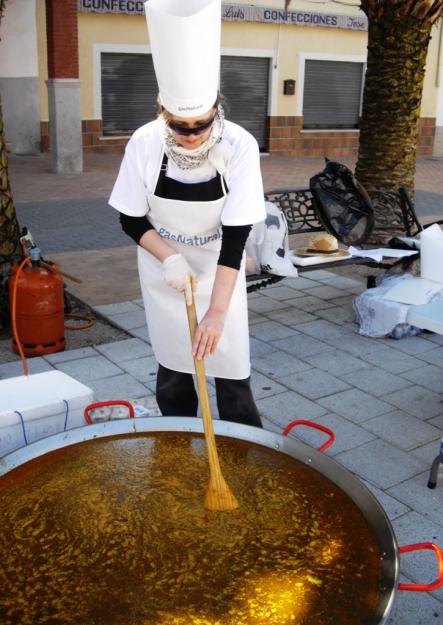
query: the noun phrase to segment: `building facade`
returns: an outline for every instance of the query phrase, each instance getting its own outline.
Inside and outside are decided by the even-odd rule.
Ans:
[[[337,158],[357,154],[358,128],[364,82],[367,38],[367,19],[357,7],[335,3],[314,3],[307,0],[293,0],[290,11],[285,15],[283,0],[257,0],[232,3],[222,2],[222,27],[221,90],[228,103],[228,118],[244,126],[256,137],[262,151],[278,156],[327,156]],[[155,117],[157,90],[142,0],[77,0],[79,69],[83,152],[121,152],[134,129]],[[5,113],[5,129],[12,151],[23,152],[17,131],[19,112],[14,103],[19,96],[5,98],[4,90],[9,88],[8,81],[32,74],[35,111],[39,114],[39,145],[41,150],[49,150],[47,32],[44,0],[8,0],[0,46],[0,85]],[[443,125],[443,96],[439,85],[441,25],[435,27],[429,49],[421,113],[418,154],[427,156],[440,149],[440,128],[436,124]],[[32,38],[35,49],[26,67],[5,63],[1,47],[9,49],[11,36],[17,41],[17,29],[13,27],[13,20],[22,22],[22,12],[30,31],[33,14]]]

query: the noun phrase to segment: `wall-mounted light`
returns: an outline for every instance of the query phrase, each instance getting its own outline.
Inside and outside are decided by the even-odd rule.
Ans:
[[[293,79],[287,79],[283,81],[284,85],[283,92],[284,95],[294,95],[295,93],[295,87],[296,81]]]

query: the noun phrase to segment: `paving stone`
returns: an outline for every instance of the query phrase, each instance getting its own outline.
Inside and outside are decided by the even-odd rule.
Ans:
[[[435,343],[439,345],[443,345],[443,335],[436,334],[429,332],[424,332],[421,337],[426,337],[426,339],[433,343]]]
[[[304,294],[298,290],[289,286],[278,286],[268,287],[266,288],[263,294],[264,295],[278,301],[288,300],[304,296]]]
[[[337,454],[336,459],[353,472],[384,490],[408,479],[424,471],[426,467],[422,461],[408,453],[402,451],[382,440],[374,440],[356,448]]]
[[[277,395],[258,400],[257,405],[261,414],[277,425],[283,430],[289,422],[295,419],[310,419],[325,414],[326,410],[317,404],[312,402],[292,391],[288,391]]]
[[[300,274],[293,282],[293,287],[299,290],[311,289],[319,286],[319,284],[310,273],[310,278],[302,277]]]
[[[274,380],[260,373],[256,372],[251,378],[251,387],[253,395],[256,400],[273,395],[284,392],[287,390],[286,388]]]
[[[340,350],[334,349],[334,350],[325,352],[324,354],[308,355],[303,357],[303,359],[314,367],[324,370],[339,376],[358,370],[364,369],[368,366],[365,361],[354,357]],[[346,377],[342,378],[346,381]]]
[[[121,369],[102,356],[98,356],[85,358],[56,364],[55,368],[62,371],[77,380],[89,386],[91,381],[118,375],[121,373]]]
[[[324,452],[333,457],[346,450],[351,449],[375,439],[375,436],[341,416],[332,414],[327,414],[320,417],[316,417],[311,419],[314,423],[318,423],[330,429],[335,434],[335,442]],[[297,426],[292,430],[294,437],[299,438],[313,447],[318,448],[327,440],[327,435],[305,426]]]
[[[158,364],[154,356],[149,356],[126,361],[121,363],[121,368],[137,380],[145,384],[151,383],[156,378],[158,369]]]
[[[308,335],[320,340],[326,340],[329,338],[341,338],[346,335],[352,335],[351,330],[325,320],[318,320],[307,323],[297,325],[297,330]]]
[[[402,502],[409,507],[430,519],[443,528],[443,488],[429,489],[427,485],[429,477],[429,470],[415,477],[394,486],[386,491],[391,495]]]
[[[362,357],[368,354],[376,352],[384,347],[378,343],[376,339],[371,339],[360,335],[355,332],[350,333],[344,333],[343,336],[331,337],[324,340],[330,345],[347,352],[357,357]]]
[[[379,415],[392,411],[392,406],[383,401],[372,396],[358,389],[351,389],[317,400],[321,405],[331,411],[347,418],[356,423],[360,423]]]
[[[298,335],[296,336],[290,337],[271,342],[270,345],[275,348],[285,351],[296,357],[302,358],[305,356],[312,355],[320,353],[324,353],[331,350],[333,348],[326,346],[324,342],[320,341],[308,336],[302,335]]]
[[[295,309],[295,308],[281,310],[268,312],[266,315],[268,319],[293,327],[296,327],[299,323],[303,323],[316,320],[315,316],[309,313]]]
[[[252,367],[256,370],[268,376],[277,378],[299,371],[303,371],[308,369],[312,369],[311,365],[304,362],[280,350],[276,350],[252,359]]]
[[[44,356],[45,360],[46,360],[52,364],[54,364],[71,360],[74,360],[87,357],[96,356],[98,355],[96,350],[90,346],[82,348],[67,350],[60,352]]]
[[[309,294],[292,300],[287,300],[287,303],[294,307],[295,309],[299,309],[307,312],[311,312],[315,314],[318,310],[329,308],[334,306],[327,301],[323,299],[310,295],[310,291]]]
[[[375,352],[369,353],[365,355],[365,360],[372,364],[392,373],[401,373],[423,366],[422,361],[392,348],[381,345],[381,348]]]
[[[108,319],[109,318],[112,323],[125,330],[130,330],[134,328],[144,327],[146,324],[146,316],[144,311],[137,307],[138,310],[119,314],[109,315]]]
[[[384,343],[388,346],[411,355],[416,355],[435,348],[435,345],[431,342],[418,336],[409,336],[398,340],[392,338],[380,339],[380,342]]]
[[[250,346],[250,354],[251,358],[261,357],[276,351],[277,348],[265,342],[251,336],[249,340]]]
[[[248,300],[257,299],[264,297],[264,289],[263,289],[247,293],[247,298]],[[272,286],[272,284],[270,287],[266,287],[269,288],[273,287]]]
[[[129,330],[130,334],[135,337],[138,338],[146,343],[150,345],[151,344],[150,339],[149,333],[146,325],[138,328],[133,328]]]
[[[343,296],[338,298],[334,298],[330,300],[330,302],[333,306],[346,307],[352,307],[353,309],[353,303],[355,298],[353,295],[347,294]]]
[[[111,316],[124,313],[135,312],[139,311],[140,307],[138,305],[135,301],[128,301],[124,302],[109,304],[94,306],[93,309],[97,312],[106,317],[111,317]]]
[[[266,296],[260,295],[259,297],[248,299],[248,308],[252,311],[258,313],[264,313],[273,311],[279,309],[283,309],[289,307],[285,300],[285,302],[280,302]]]
[[[356,288],[358,291],[362,291],[366,290],[366,280],[359,280],[342,276],[334,275],[326,281],[328,285],[342,290],[350,290],[354,293]]]
[[[0,365],[0,380],[24,375],[22,362],[18,360],[16,361],[8,362]],[[55,368],[42,357],[35,357],[31,358],[27,358],[28,367],[30,374],[39,373],[53,370]]]
[[[248,310],[248,321],[249,325],[255,324],[258,323],[262,323],[269,320],[265,316],[250,310]]]
[[[432,542],[437,544],[441,547],[443,544],[443,526],[435,524],[432,520],[414,510],[393,521],[393,528],[398,542],[400,546],[422,542]],[[401,572],[415,582],[424,583],[428,583],[434,580],[437,576],[437,567],[435,555],[426,550],[421,552],[410,552],[401,556]],[[443,601],[443,586],[440,589],[431,593],[434,598]],[[438,619],[430,622],[439,623]],[[442,610],[439,614],[443,614]]]
[[[108,359],[117,364],[130,360],[152,355],[153,353],[152,348],[140,339],[136,338],[132,338],[126,340],[98,345],[96,347],[97,351],[101,352]]]
[[[423,352],[418,355],[418,358],[430,364],[434,364],[435,365],[443,368],[443,348],[439,347],[435,347],[435,348],[428,351]]]
[[[428,443],[412,450],[410,453],[423,460],[427,465],[430,470],[432,463],[435,458],[440,453],[441,435],[439,437]],[[443,479],[443,466],[441,467],[442,473],[441,479],[439,474],[439,484]],[[427,422],[432,424],[433,420]]]
[[[443,393],[443,373],[442,368],[434,365],[428,365],[412,371],[404,372],[401,376],[409,381],[422,386],[435,392],[436,393]]]
[[[443,604],[432,596],[423,592],[419,593],[409,592],[396,592],[395,599],[392,610],[385,625],[439,625],[443,617]],[[402,576],[400,580],[407,583],[411,581],[408,577]],[[408,553],[405,557],[412,555]]]
[[[433,425],[441,430],[443,435],[443,414],[441,415],[439,415],[433,418],[428,421],[431,425]]]
[[[267,431],[281,434],[282,430],[282,428],[278,425],[274,423],[262,415],[261,416],[260,414],[263,427]]]
[[[354,327],[356,316],[355,312],[351,306],[336,306],[334,305],[330,308],[324,309],[316,311],[316,315],[321,318],[325,319],[331,322],[339,324],[347,325],[347,327]]]
[[[432,391],[420,386],[412,386],[383,396],[383,400],[403,410],[408,413],[421,419],[426,420],[437,415],[441,414],[443,406],[442,400],[440,396]]]
[[[406,451],[413,449],[437,438],[440,433],[437,428],[417,418],[400,411],[394,411],[364,422],[364,428],[375,434],[379,437]]]
[[[323,282],[323,281],[327,282],[332,278],[337,277],[337,274],[333,272],[320,269],[316,270],[309,271],[309,275],[311,279],[310,280]]]
[[[347,293],[339,289],[332,286],[325,285],[321,285],[310,289],[309,294],[315,297],[323,299],[330,300],[335,298],[342,297],[347,295]]]
[[[264,341],[271,341],[299,334],[299,332],[293,328],[274,321],[267,320],[263,323],[257,324],[251,327],[250,328],[250,335],[258,338]]]
[[[311,369],[307,371],[301,371],[279,378],[282,384],[308,398],[313,400],[340,392],[351,387],[341,380],[324,371],[316,369]]]
[[[336,374],[350,384],[377,397],[379,397],[386,394],[409,386],[409,382],[403,378],[390,373],[373,366],[367,365],[364,369],[360,368],[359,370],[347,373],[344,375]]]
[[[138,306],[144,308],[144,302],[143,298],[139,298],[141,299],[131,300],[132,302],[133,303]]]
[[[87,385],[94,391],[94,397],[96,401],[101,401],[121,399],[144,397],[147,395],[147,388],[128,374],[119,375],[102,379],[91,380]]]
[[[369,482],[362,480],[365,485],[372,493],[376,498],[384,510],[386,514],[391,521],[406,513],[410,511],[410,508],[385,492],[381,490]]]

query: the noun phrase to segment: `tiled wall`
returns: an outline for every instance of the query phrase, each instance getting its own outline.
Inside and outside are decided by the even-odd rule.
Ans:
[[[102,127],[102,122],[99,118],[94,120],[82,120],[82,131],[83,149],[84,153],[107,153],[122,154],[129,137],[111,137],[103,136]],[[49,151],[49,122],[41,122],[41,148],[42,152]]]
[[[275,116],[268,119],[269,132],[268,150],[272,156],[340,157],[357,156],[359,134],[358,130],[348,130],[336,131],[332,130],[320,131],[302,129],[303,117]],[[91,152],[108,153],[123,153],[128,138],[122,137],[111,137],[103,136],[101,120],[82,120],[83,149],[85,153]],[[421,118],[419,124],[418,156],[429,156],[433,154],[435,131],[435,118]],[[49,151],[49,122],[41,122],[41,151]]]
[[[339,157],[356,156],[358,150],[359,130],[303,130],[302,126],[303,122],[303,117],[294,117],[276,116],[269,118],[269,153],[274,156]],[[421,118],[419,123],[418,156],[432,155],[434,142],[435,128],[435,118]]]

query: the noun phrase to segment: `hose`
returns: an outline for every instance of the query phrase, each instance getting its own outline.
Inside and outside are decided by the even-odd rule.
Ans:
[[[87,315],[83,315],[79,313],[65,313],[65,318],[77,319],[86,321],[86,323],[82,325],[72,326],[64,325],[65,329],[74,331],[87,329],[93,326],[94,322],[91,317]]]
[[[19,338],[17,329],[16,320],[16,306],[18,283],[20,274],[25,265],[31,262],[30,257],[26,257],[20,264],[15,275],[15,279],[12,296],[12,305],[11,310],[12,326],[13,336],[17,345],[22,362],[23,370],[24,375],[29,376],[29,370],[23,348]]]

